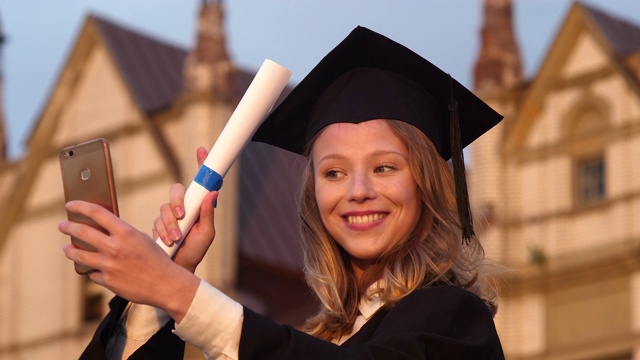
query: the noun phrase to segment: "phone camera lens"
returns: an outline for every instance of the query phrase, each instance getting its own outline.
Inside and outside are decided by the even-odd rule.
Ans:
[[[69,152],[69,156],[72,157],[74,156],[74,151],[72,150],[70,151]]]

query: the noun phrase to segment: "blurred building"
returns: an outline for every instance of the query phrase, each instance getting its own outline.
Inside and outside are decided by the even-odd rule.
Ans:
[[[486,0],[482,48],[475,67],[476,93],[505,115],[505,121],[472,145],[470,186],[474,204],[482,215],[478,225],[489,256],[509,268],[498,280],[502,297],[496,321],[507,359],[640,359],[640,157],[640,26],[581,3],[574,3],[565,18],[537,74],[532,79],[522,80],[517,44],[511,26],[511,0]]]
[[[195,155],[196,146],[211,147],[254,75],[252,71],[237,68],[226,53],[222,1],[203,1],[196,20],[194,49],[186,50],[99,16],[89,16],[84,23],[30,135],[24,157],[12,163],[0,160],[0,284],[0,359],[66,359],[77,358],[105,313],[111,294],[77,274],[60,249],[69,239],[57,232],[57,223],[66,218],[58,159],[60,148],[102,136],[110,141],[121,217],[139,229],[149,232],[160,205],[167,200],[169,185],[175,182],[190,183],[197,170]],[[198,270],[198,275],[255,309],[281,322],[300,324],[316,307],[301,272],[302,262],[294,197],[303,160],[265,144],[250,144],[225,178],[216,213],[216,240]],[[197,352],[189,348],[190,358],[202,358]]]

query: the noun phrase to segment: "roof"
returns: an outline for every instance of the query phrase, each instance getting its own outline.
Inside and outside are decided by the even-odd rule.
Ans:
[[[594,7],[582,4],[582,6],[586,12],[600,29],[606,38],[617,56],[623,57],[640,50],[640,26],[621,18],[613,16]]]
[[[187,50],[140,33],[95,15],[91,15],[111,52],[131,91],[141,110],[149,114],[168,108],[175,101],[182,90],[183,77],[182,70],[184,61],[187,55]]]
[[[299,222],[297,206],[297,196],[301,181],[302,170],[306,164],[306,158],[269,145],[260,143],[249,143],[241,155],[240,162],[240,190],[239,219],[240,249],[242,256],[264,264],[270,264],[282,269],[301,270],[303,266],[302,253],[300,242]]]

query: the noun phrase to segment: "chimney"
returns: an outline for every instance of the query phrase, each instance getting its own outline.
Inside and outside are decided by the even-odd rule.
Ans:
[[[222,0],[202,0],[197,28],[196,43],[193,49],[186,59],[184,66],[184,73],[185,89],[189,92],[197,94],[211,94],[224,101],[229,99],[233,93],[233,66],[229,58],[226,48],[224,26],[224,9]]]
[[[491,93],[516,86],[522,82],[522,67],[520,53],[513,31],[513,25],[512,4],[511,0],[484,0],[484,13],[483,26],[481,32],[481,49],[474,70],[474,87],[477,92],[483,94]]]

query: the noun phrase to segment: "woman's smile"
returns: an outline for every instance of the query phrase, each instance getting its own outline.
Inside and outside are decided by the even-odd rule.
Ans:
[[[360,215],[356,214],[350,214],[342,216],[346,219],[348,224],[352,225],[359,224],[366,224],[377,223],[388,215],[385,213],[371,213],[369,214],[364,214]]]

